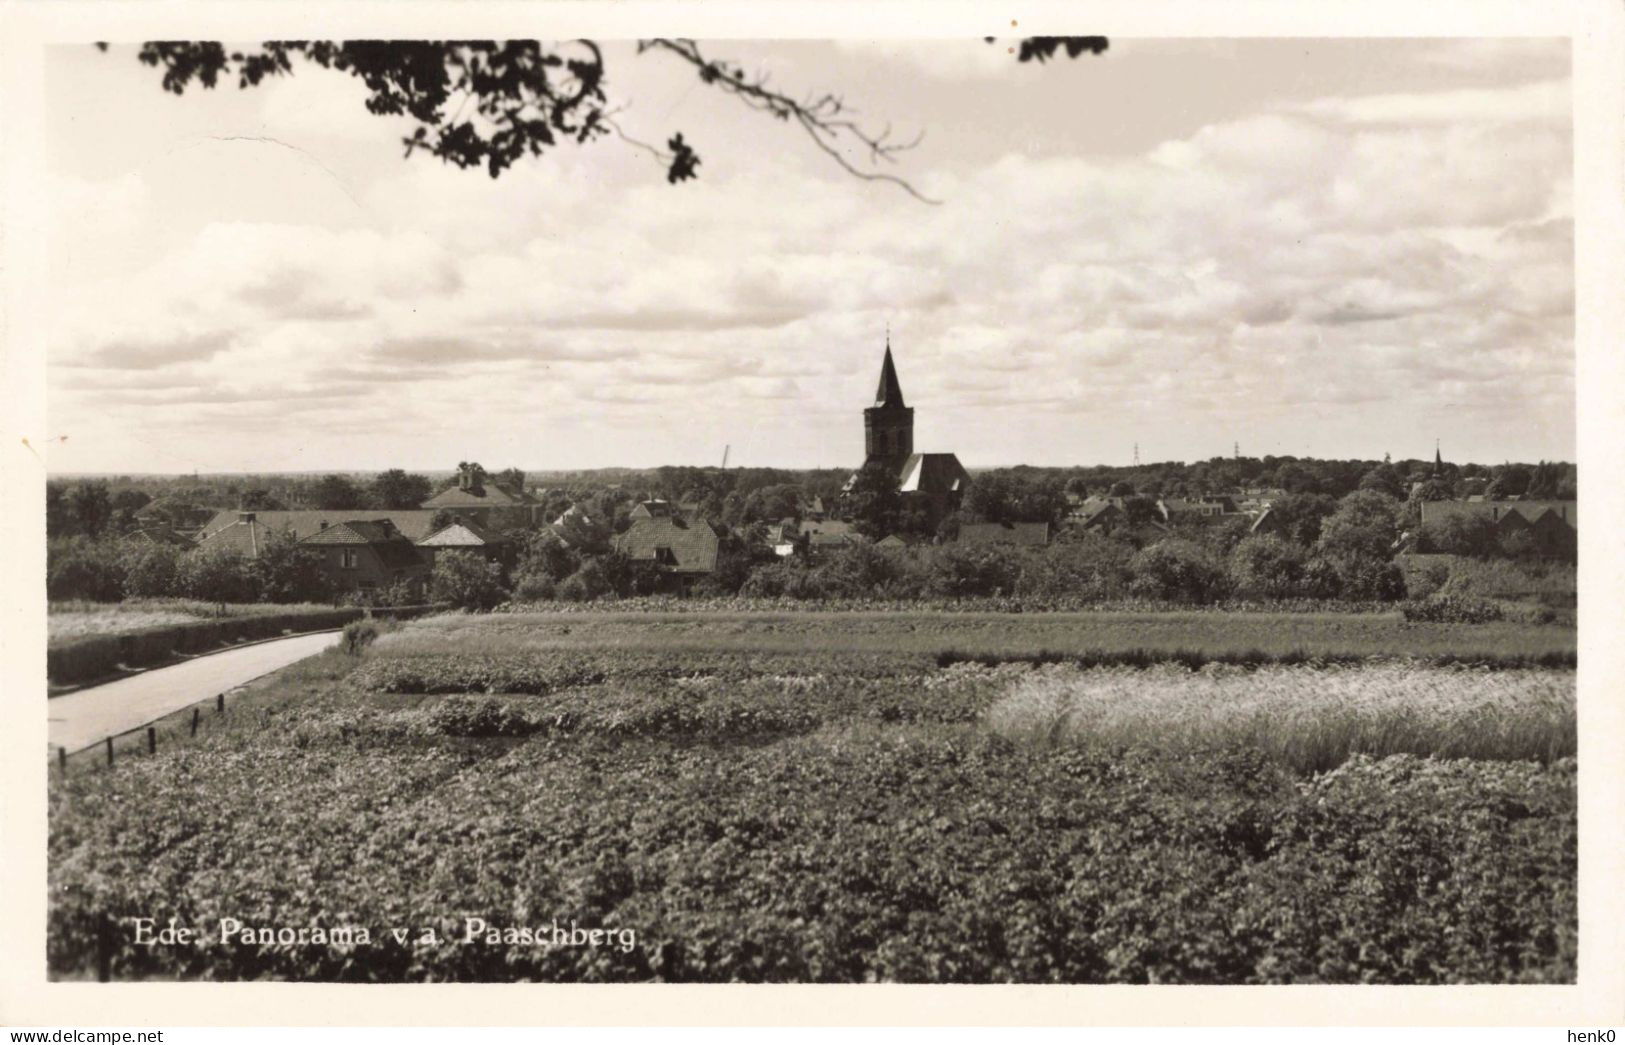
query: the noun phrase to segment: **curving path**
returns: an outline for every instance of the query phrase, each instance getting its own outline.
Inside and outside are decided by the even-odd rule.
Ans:
[[[64,747],[73,753],[177,711],[322,651],[338,642],[339,631],[328,631],[274,640],[223,651],[49,699],[49,741],[52,748]]]

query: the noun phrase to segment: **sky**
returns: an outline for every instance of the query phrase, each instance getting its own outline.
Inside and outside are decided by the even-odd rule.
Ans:
[[[535,470],[721,463],[789,467],[856,466],[888,331],[921,451],[954,451],[967,466],[1116,464],[1243,455],[1424,458],[1486,462],[1575,458],[1570,62],[1567,40],[1113,40],[1107,54],[1041,65],[1017,63],[1000,41],[729,41],[703,44],[795,95],[835,91],[866,124],[921,143],[888,167],[938,204],[844,173],[793,127],[743,108],[669,56],[606,43],[607,88],[628,136],[658,142],[679,131],[702,155],[699,180],[670,186],[654,157],[613,138],[524,160],[498,178],[401,153],[401,124],[366,112],[359,82],[309,65],[261,87],[167,94],[130,48],[54,47],[46,69],[50,222],[49,469],[56,473],[443,470],[463,460]]]

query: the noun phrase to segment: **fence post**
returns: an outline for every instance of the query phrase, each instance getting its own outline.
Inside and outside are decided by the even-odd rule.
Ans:
[[[67,752],[65,746],[59,746],[58,751],[58,763],[61,776],[65,779],[67,774]]]
[[[224,693],[222,692],[218,694],[217,693],[216,706],[217,713],[223,714],[225,710]]]
[[[190,734],[195,737],[199,728],[200,720],[200,708],[194,706],[193,713],[190,725]]]
[[[114,753],[113,738],[110,736],[105,739],[106,761],[110,769],[114,763]]]
[[[154,726],[148,726],[146,731],[149,754],[156,754],[156,730]]]

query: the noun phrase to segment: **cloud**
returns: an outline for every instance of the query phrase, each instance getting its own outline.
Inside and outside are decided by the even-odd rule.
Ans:
[[[600,330],[661,332],[731,330],[782,326],[804,318],[809,312],[804,308],[783,307],[723,311],[676,308],[644,309],[633,311],[598,311],[547,317],[540,325],[558,330]]]
[[[1351,94],[1286,105],[1269,102],[1127,155],[1026,150],[920,172],[944,205],[929,208],[773,151],[675,189],[599,150],[563,151],[492,180],[432,164],[398,162],[356,187],[366,228],[239,220],[210,222],[128,278],[64,281],[51,357],[74,374],[54,381],[52,408],[78,424],[164,413],[178,426],[281,410],[335,422],[330,450],[350,426],[383,453],[404,444],[365,433],[494,429],[587,458],[682,459],[691,447],[744,443],[743,433],[796,428],[851,403],[847,434],[804,438],[824,462],[851,449],[888,325],[908,399],[947,441],[981,432],[1015,459],[1089,458],[1120,433],[1207,425],[1276,424],[1282,430],[1370,439],[1440,408],[1462,424],[1499,415],[1507,428],[1573,412],[1573,240],[1567,83],[1540,62],[1529,58],[1539,76],[1494,88],[1474,77],[1435,91]],[[119,191],[131,230],[163,225],[137,181]],[[119,376],[153,368],[174,382],[120,388]],[[603,426],[638,429],[636,443],[592,437]],[[941,55],[998,55],[976,42]],[[946,67],[930,76],[971,81],[977,74]]]
[[[210,359],[234,345],[234,335],[228,332],[210,331],[189,335],[180,335],[168,338],[129,338],[119,337],[107,340],[83,357],[77,365],[99,367],[118,370],[138,370]]]
[[[625,348],[597,348],[558,343],[547,343],[524,337],[499,337],[487,339],[449,335],[386,339],[368,350],[367,357],[378,364],[427,363],[448,366],[469,362],[495,362],[518,361],[541,363],[570,361],[585,362],[605,362],[632,358],[635,353]]]
[[[309,270],[285,268],[268,271],[256,282],[238,287],[234,295],[240,300],[259,307],[264,313],[273,318],[316,321],[357,319],[371,315],[373,311],[371,305],[330,295],[321,289],[317,275]]]
[[[1566,78],[1539,81],[1510,88],[1488,88],[1330,98],[1315,100],[1295,107],[1295,111],[1316,117],[1324,117],[1353,123],[1414,125],[1440,123],[1458,124],[1469,122],[1504,124],[1565,121],[1572,105],[1571,82]]]
[[[961,82],[968,79],[1009,79],[1031,72],[1007,51],[1014,40],[996,40],[990,43],[979,37],[958,39],[920,40],[844,39],[837,42],[837,48],[842,52],[866,61],[883,63],[892,67],[900,66],[939,80]]]

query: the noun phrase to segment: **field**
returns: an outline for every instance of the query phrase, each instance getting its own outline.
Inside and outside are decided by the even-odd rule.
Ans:
[[[47,623],[50,644],[55,645],[90,636],[109,636],[134,633],[148,629],[206,620],[322,610],[328,608],[309,604],[219,604],[182,599],[133,599],[118,603],[101,603],[81,600],[54,602],[49,605]]]
[[[255,685],[199,734],[108,770],[82,759],[52,785],[48,961],[54,976],[350,980],[561,980],[1248,983],[1313,982],[1573,982],[1577,930],[1573,629],[1550,625],[1417,625],[1373,614],[573,614],[432,617],[391,630],[359,658],[333,651]],[[211,938],[223,917],[262,927],[370,927],[366,943],[229,942]],[[627,946],[544,946],[500,931],[572,925],[614,930]],[[195,946],[139,947],[122,918],[170,917],[205,934]],[[470,936],[470,918],[499,933]]]

